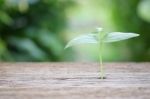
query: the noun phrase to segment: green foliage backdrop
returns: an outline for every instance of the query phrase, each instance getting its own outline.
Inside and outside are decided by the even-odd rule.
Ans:
[[[0,0],[0,60],[3,61],[58,61],[65,60],[66,56],[64,55],[63,54],[64,40],[61,33],[64,29],[66,26],[67,21],[66,18],[66,9],[74,4],[72,0]]]
[[[82,2],[80,3],[86,2],[86,0],[82,1],[76,0],[78,1],[72,0],[0,0],[0,61],[58,61],[71,60],[76,56],[72,51],[68,49],[67,52],[64,52],[64,47],[66,43],[65,36],[63,33],[67,25],[68,20],[66,15],[66,11],[76,3]],[[111,56],[104,55],[108,60],[117,61],[115,60],[123,61],[121,60],[138,61],[150,61],[150,12],[150,0],[93,0],[89,0],[90,2],[91,11],[99,13],[98,17],[102,26],[107,30],[110,31],[133,32],[141,34],[138,38],[124,42],[119,43],[121,44],[112,45],[109,49],[105,49],[110,51]],[[78,13],[79,16],[83,14],[85,13]],[[78,24],[82,24],[79,21]],[[104,54],[108,54],[105,51]],[[89,11],[86,9],[87,13]],[[110,59],[107,58],[110,57]]]

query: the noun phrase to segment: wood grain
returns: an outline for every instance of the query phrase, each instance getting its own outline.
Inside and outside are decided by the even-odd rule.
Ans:
[[[105,64],[106,72],[106,79],[99,79],[99,67],[97,63],[0,63],[0,99],[85,99],[83,98],[90,99],[150,99],[150,63],[107,63]]]

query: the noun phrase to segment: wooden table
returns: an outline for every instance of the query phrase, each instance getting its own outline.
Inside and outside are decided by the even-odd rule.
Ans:
[[[150,99],[150,63],[107,63],[105,64],[106,72],[106,79],[99,79],[99,67],[97,63],[0,63],[0,99]]]

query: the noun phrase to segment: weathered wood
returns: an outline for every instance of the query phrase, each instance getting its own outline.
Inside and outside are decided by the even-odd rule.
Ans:
[[[106,76],[107,78],[102,80],[98,78],[99,76],[99,67],[97,63],[0,63],[0,99],[85,99],[140,99],[150,99],[150,63],[107,63],[105,64],[106,70]]]

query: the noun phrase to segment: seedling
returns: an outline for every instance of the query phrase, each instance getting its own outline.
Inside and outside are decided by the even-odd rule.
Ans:
[[[103,65],[102,56],[103,45],[106,43],[116,42],[119,41],[124,40],[135,37],[139,36],[139,34],[133,33],[128,33],[118,32],[114,32],[108,33],[104,32],[102,28],[97,28],[95,32],[88,34],[77,37],[68,42],[69,43],[65,46],[65,50],[67,48],[75,45],[89,43],[94,44],[98,44],[99,51],[99,55],[100,71],[100,78],[103,79],[105,78],[105,74]]]

